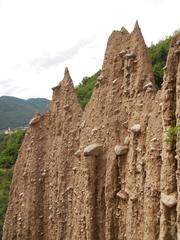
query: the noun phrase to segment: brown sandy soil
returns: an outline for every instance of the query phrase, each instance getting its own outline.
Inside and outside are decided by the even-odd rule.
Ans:
[[[180,135],[175,143],[169,145],[165,143],[168,128],[180,124],[180,36],[176,37],[172,42],[167,61],[162,89],[158,93],[155,89],[152,68],[147,53],[147,48],[137,22],[131,34],[124,28],[119,31],[114,31],[108,41],[101,73],[90,101],[83,112],[80,108],[68,69],[65,70],[64,78],[57,87],[53,88],[53,97],[48,112],[43,116],[36,114],[28,129],[15,166],[8,207],[4,227],[3,240],[157,240],[171,240],[180,239]]]

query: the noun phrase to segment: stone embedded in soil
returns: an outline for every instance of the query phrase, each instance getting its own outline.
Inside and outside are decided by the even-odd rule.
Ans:
[[[129,149],[129,147],[120,145],[116,145],[114,149],[114,150],[116,154],[117,156],[118,154],[118,156],[127,154],[127,153]]]
[[[124,141],[125,146],[126,145],[129,145],[130,140],[129,136],[127,136]]]
[[[68,105],[64,105],[64,108],[66,111],[69,110],[70,106]]]
[[[103,75],[101,73],[97,78],[98,82],[99,81],[103,80]]]
[[[121,190],[116,194],[119,198],[120,198],[124,200],[128,199],[128,195],[125,191]]]
[[[30,126],[34,125],[39,122],[41,118],[41,114],[37,112],[38,113],[35,113],[34,117],[30,120],[29,124]]]
[[[144,84],[143,90],[146,90],[148,88],[153,88],[153,85],[151,81],[149,84],[148,82],[145,86]]]
[[[80,157],[81,155],[81,150],[79,149],[73,154],[77,157]]]
[[[173,193],[168,195],[164,193],[161,193],[161,202],[165,205],[170,208],[175,206],[177,203],[177,193],[175,192]]]
[[[95,143],[93,144],[91,144],[85,147],[84,152],[84,156],[96,156],[100,155],[103,151],[103,146],[101,144]]]
[[[136,133],[140,132],[141,128],[140,124],[135,124],[131,127],[131,131],[135,133]]]
[[[153,88],[148,87],[146,90],[147,93],[152,92],[154,92]]]
[[[136,56],[136,55],[132,50],[131,52],[126,54],[125,57],[126,58],[135,58]]]
[[[121,56],[125,55],[127,51],[126,50],[122,50],[119,54]]]

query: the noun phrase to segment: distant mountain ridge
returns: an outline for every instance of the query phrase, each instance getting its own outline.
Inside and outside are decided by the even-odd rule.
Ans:
[[[35,112],[40,112],[42,113],[46,111],[48,107],[50,101],[48,99],[42,98],[33,98],[27,99],[27,100],[9,96],[4,96],[0,97],[0,130],[3,130],[9,128],[14,128],[26,126],[32,117]]]

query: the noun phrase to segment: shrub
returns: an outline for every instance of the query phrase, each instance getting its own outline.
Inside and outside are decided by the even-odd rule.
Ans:
[[[175,126],[177,127],[172,127],[168,129],[167,134],[166,140],[165,140],[167,144],[172,144],[172,143],[176,138],[177,136],[180,132],[180,126]]]
[[[76,91],[77,97],[82,108],[83,109],[84,109],[90,98],[92,94],[96,81],[97,77],[100,75],[101,71],[100,70],[92,76],[90,77],[84,77],[81,83],[76,87]]]
[[[21,145],[22,141],[24,137],[24,131],[22,130],[18,130],[17,132],[7,135],[3,135],[5,136],[1,139],[0,146],[0,167],[3,168],[11,168],[14,164],[18,155],[18,152]]]

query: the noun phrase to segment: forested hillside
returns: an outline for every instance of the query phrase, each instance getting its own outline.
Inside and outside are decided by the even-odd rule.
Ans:
[[[20,146],[21,146],[24,135],[24,131],[20,130],[15,133],[7,135],[3,134],[0,134],[0,240],[2,237],[2,231],[4,218],[7,206],[9,190],[12,177],[13,167],[15,163],[18,153]]]
[[[33,98],[26,100],[8,96],[4,96],[0,97],[0,130],[11,128],[22,127],[28,124],[28,123],[36,111],[37,112],[44,112],[48,109],[49,100],[42,98]]]

